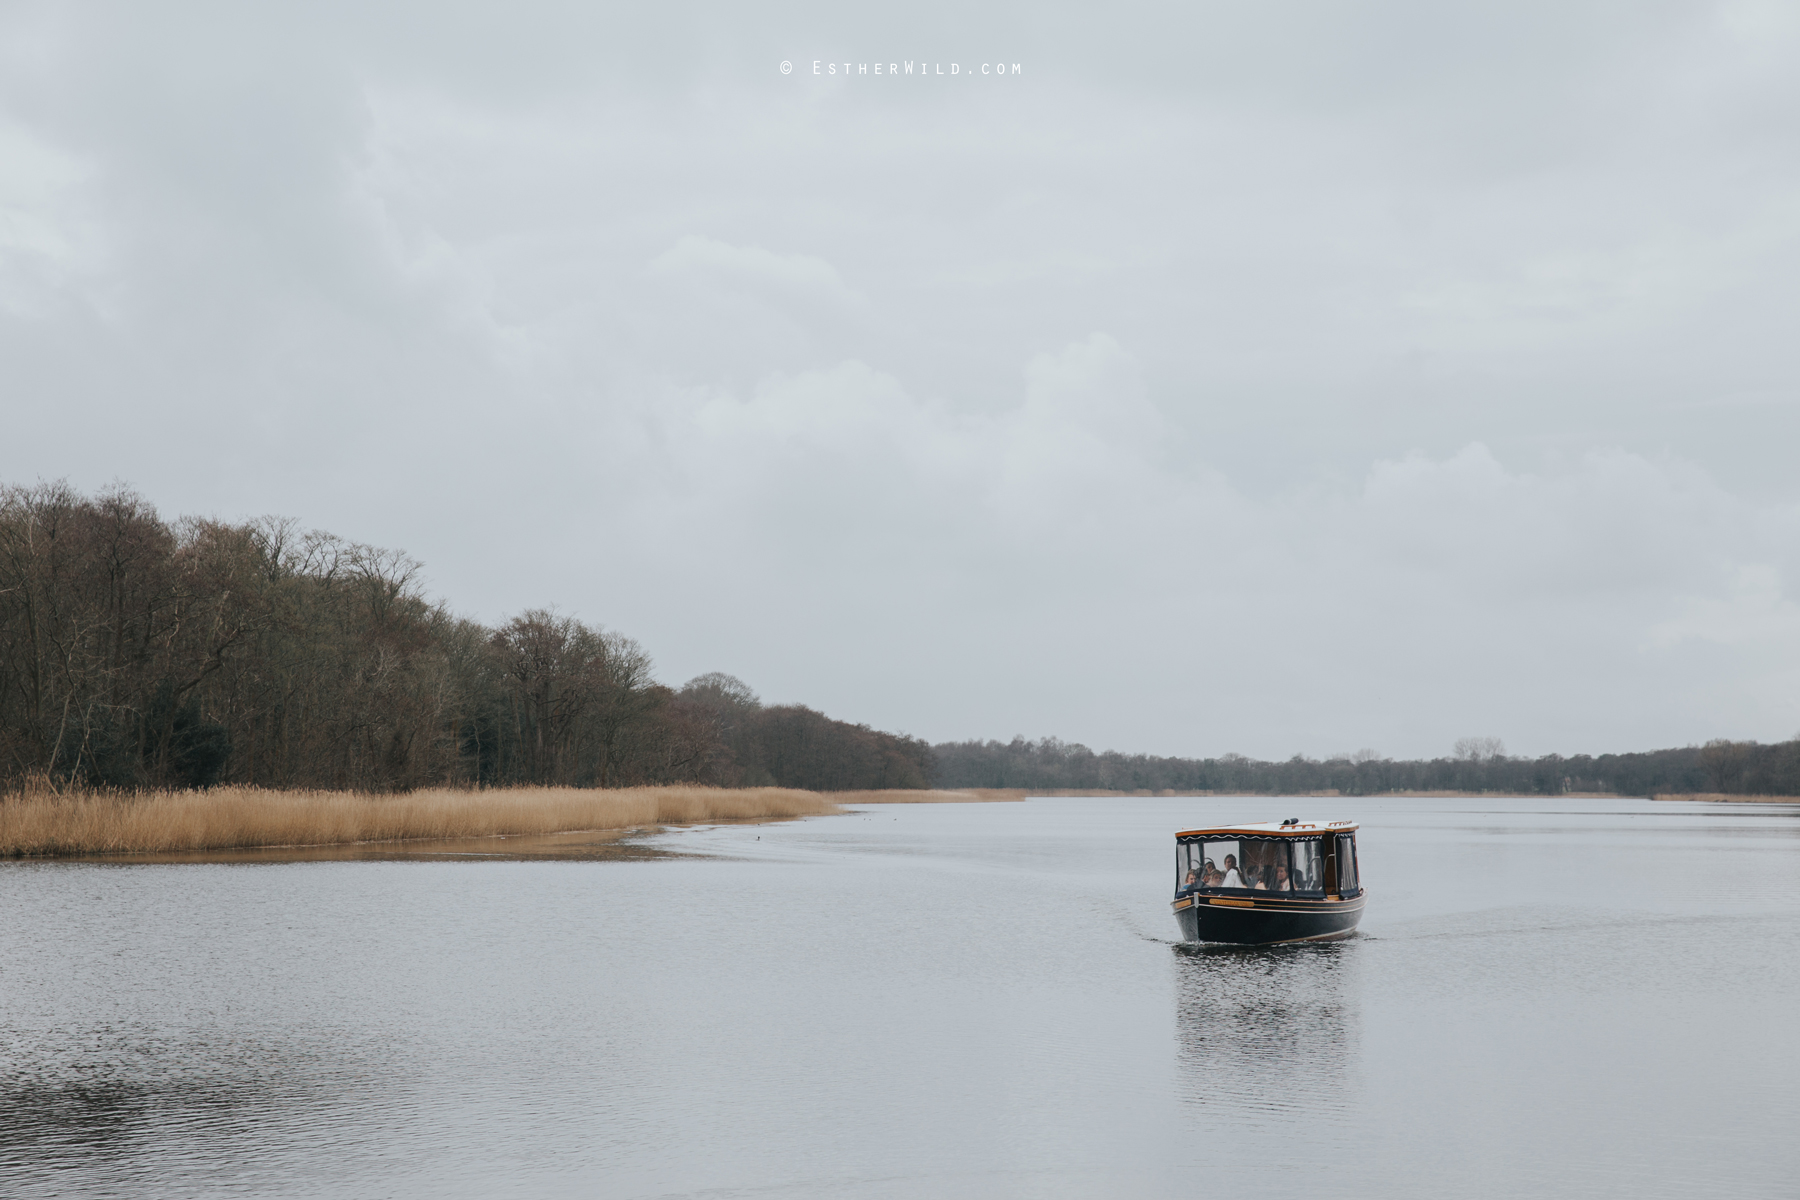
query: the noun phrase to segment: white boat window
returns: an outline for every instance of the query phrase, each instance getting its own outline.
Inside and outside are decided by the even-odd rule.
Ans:
[[[1186,872],[1192,872],[1192,886],[1238,890],[1287,892],[1290,888],[1288,856],[1285,841],[1269,838],[1241,838],[1210,840],[1188,844],[1189,856],[1184,860]],[[1188,875],[1183,873],[1183,885],[1187,885]]]
[[[1291,891],[1291,880],[1288,847],[1285,841],[1270,839],[1244,840],[1242,844],[1241,867],[1245,886],[1257,891],[1286,892]]]
[[[1243,887],[1240,852],[1240,842],[1236,839],[1224,840],[1209,840],[1201,844],[1202,854],[1200,885],[1208,888],[1231,887]]]
[[[1177,844],[1177,893],[1191,890],[1200,885],[1200,879],[1203,873],[1202,846],[1198,841]]]
[[[1298,839],[1291,843],[1292,861],[1291,871],[1294,890],[1304,892],[1323,892],[1323,847],[1321,839]]]
[[[1185,893],[1198,889],[1323,895],[1325,887],[1325,838],[1242,837],[1178,842],[1176,892]],[[1358,889],[1353,836],[1338,835],[1339,890],[1353,892]]]
[[[1353,835],[1338,835],[1337,840],[1337,869],[1340,894],[1350,894],[1359,890],[1359,882],[1355,851],[1355,840]]]

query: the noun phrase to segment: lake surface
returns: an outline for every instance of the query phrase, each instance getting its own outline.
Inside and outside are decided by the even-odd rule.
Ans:
[[[482,861],[0,865],[0,1195],[47,1196],[1113,1197],[1784,1196],[1800,1193],[1800,808],[1631,801],[1057,799],[1005,804],[883,806],[790,824],[681,829],[648,840],[654,849],[693,856],[644,861]],[[1170,909],[1175,828],[1292,816],[1361,819],[1360,857],[1371,900],[1359,936],[1342,943],[1217,953],[1176,946]]]

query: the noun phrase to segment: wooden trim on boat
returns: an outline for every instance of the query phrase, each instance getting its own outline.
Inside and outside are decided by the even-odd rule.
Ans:
[[[1305,913],[1333,911],[1341,908],[1360,907],[1366,900],[1368,893],[1366,889],[1351,897],[1332,896],[1304,898],[1280,896],[1250,898],[1218,897],[1200,895],[1176,899],[1171,902],[1173,911],[1196,905],[1205,904],[1226,907],[1252,908],[1264,911]]]

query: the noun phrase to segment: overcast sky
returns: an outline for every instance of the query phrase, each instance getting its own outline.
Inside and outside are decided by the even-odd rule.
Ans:
[[[484,621],[545,604],[640,639],[667,683],[722,669],[776,700],[937,740],[1026,734],[1170,755],[1445,754],[1459,736],[1500,736],[1513,753],[1603,752],[1800,731],[1800,9],[1792,4],[1419,4],[903,5],[873,16],[843,5],[4,4],[0,27],[0,481],[133,485],[168,515],[283,516],[421,558],[432,594]]]

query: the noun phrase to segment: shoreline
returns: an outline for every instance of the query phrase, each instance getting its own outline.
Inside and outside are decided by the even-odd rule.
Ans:
[[[159,791],[122,794],[31,792],[0,796],[0,859],[35,860],[98,858],[118,861],[129,855],[189,855],[267,851],[306,852],[329,848],[394,846],[409,843],[491,842],[495,839],[617,834],[681,824],[782,819],[841,813],[845,809],[822,794],[794,789],[764,788],[727,789],[677,786],[618,789],[588,789],[541,787],[474,790],[439,788],[392,794],[228,787],[186,792]]]
[[[1800,804],[1800,797],[1698,793],[1629,797],[1608,793],[1569,793],[1547,797],[1502,792],[1400,791],[1349,797],[1333,791],[1286,795],[1212,791],[988,788],[823,792],[794,789],[669,786],[613,789],[534,787],[475,790],[440,788],[390,794],[225,787],[204,791],[115,794],[36,792],[0,794],[0,861],[196,862],[506,858],[658,858],[669,852],[629,844],[629,839],[669,826],[777,821],[845,813],[850,805],[1020,802],[1031,797],[1304,799],[1308,798],[1629,799],[1715,803]]]
[[[35,792],[0,794],[0,861],[190,862],[472,858],[657,858],[668,852],[625,845],[627,840],[668,826],[775,821],[844,813],[848,804],[1022,802],[1026,792],[1015,789],[964,789],[821,792],[780,788],[718,788],[675,785],[612,789],[533,787],[494,789],[427,789],[395,794],[224,787],[201,791],[110,794]]]
[[[1021,802],[1035,793],[1022,789],[988,788],[965,788],[961,789],[913,789],[867,790],[819,793],[839,804],[953,803]]]
[[[1709,793],[1659,793],[1649,798],[1655,801],[1674,801],[1718,803],[1791,804],[1800,804],[1800,796],[1791,796]]]
[[[1132,791],[1097,789],[1022,789],[1023,795],[1029,797],[1206,798],[1287,799],[1336,798],[1355,800],[1390,798],[1424,798],[1619,799],[1648,798],[1623,796],[1617,793],[1579,792],[1558,793],[1552,797],[1512,791],[1400,790],[1362,793],[1347,793],[1334,789],[1299,792],[1258,792],[1206,790],[1142,789]]]

